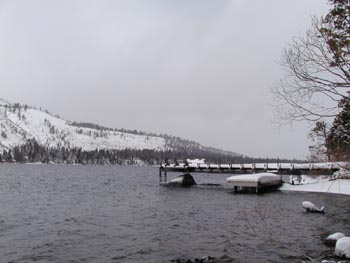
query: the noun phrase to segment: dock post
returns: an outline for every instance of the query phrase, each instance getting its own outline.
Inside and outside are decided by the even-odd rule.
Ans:
[[[283,174],[281,169],[280,174],[280,181],[283,182],[283,175],[282,177]]]
[[[162,182],[162,169],[160,165],[159,170],[159,184],[163,183]]]
[[[165,170],[164,175],[164,181],[166,184],[167,180],[167,172]]]

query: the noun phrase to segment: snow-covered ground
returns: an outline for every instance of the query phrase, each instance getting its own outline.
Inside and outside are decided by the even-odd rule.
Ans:
[[[105,130],[101,131],[94,129],[71,126],[66,120],[54,116],[44,111],[29,108],[25,111],[23,106],[19,112],[18,108],[14,113],[12,109],[0,106],[0,151],[9,149],[22,144],[28,139],[34,138],[42,145],[49,147],[80,147],[84,150],[107,149],[148,149],[161,150],[165,149],[165,139],[161,137],[134,134],[125,132]]]
[[[303,175],[302,178],[302,184],[298,185],[292,185],[288,183],[284,183],[278,190],[285,191],[292,191],[313,192],[319,192],[326,193],[343,194],[350,195],[350,179],[337,179],[331,180],[326,176],[322,176],[315,178]]]

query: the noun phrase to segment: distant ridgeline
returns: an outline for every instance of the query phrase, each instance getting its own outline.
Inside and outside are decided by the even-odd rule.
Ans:
[[[79,164],[106,164],[155,165],[167,160],[173,161],[199,158],[204,159],[209,163],[231,163],[266,162],[266,158],[251,158],[235,153],[203,146],[196,142],[164,134],[160,135],[133,130],[113,129],[90,123],[82,122],[71,122],[63,119],[46,111],[18,103],[12,104],[0,99],[0,162],[33,162]],[[269,162],[276,162],[276,159],[270,159]],[[290,160],[278,160],[282,162]]]

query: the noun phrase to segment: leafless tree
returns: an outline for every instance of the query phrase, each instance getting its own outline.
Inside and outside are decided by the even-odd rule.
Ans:
[[[285,50],[282,56],[281,63],[286,72],[285,78],[272,88],[272,92],[276,100],[275,104],[276,114],[275,118],[278,123],[282,124],[305,120],[312,121],[318,121],[325,118],[334,118],[338,112],[338,102],[347,96],[346,92],[350,89],[350,60],[346,60],[347,56],[337,57],[337,50],[330,42],[329,32],[333,30],[333,24],[322,21],[314,17],[312,21],[312,25],[311,29],[307,31],[305,35],[294,38]]]

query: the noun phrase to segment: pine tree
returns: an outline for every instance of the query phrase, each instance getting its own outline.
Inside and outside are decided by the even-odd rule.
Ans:
[[[334,121],[327,139],[327,145],[333,160],[336,161],[341,161],[350,160],[350,98],[346,98],[340,101],[339,106],[342,109],[336,117]]]

